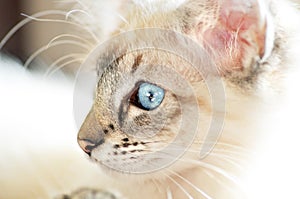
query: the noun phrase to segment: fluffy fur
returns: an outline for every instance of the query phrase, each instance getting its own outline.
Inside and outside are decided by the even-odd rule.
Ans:
[[[59,84],[54,83],[58,80],[49,80],[40,85],[41,79],[20,73],[21,69],[16,72],[7,71],[8,66],[13,64],[2,60],[1,85],[6,101],[2,103],[2,121],[7,121],[1,127],[2,152],[0,185],[5,190],[0,193],[0,198],[50,198],[85,187],[106,190],[126,198],[208,198],[264,198],[270,194],[276,199],[285,196],[296,197],[298,193],[292,189],[295,179],[299,177],[297,156],[297,133],[296,116],[299,111],[297,88],[298,76],[297,64],[300,63],[297,57],[299,46],[299,32],[297,23],[299,16],[290,3],[285,1],[264,1],[263,13],[267,13],[268,38],[262,43],[266,46],[258,66],[264,70],[258,74],[253,74],[250,55],[261,54],[260,46],[244,49],[246,56],[234,51],[232,59],[241,67],[232,68],[233,64],[225,60],[218,64],[226,89],[226,116],[222,134],[213,151],[204,159],[199,160],[199,147],[203,141],[203,137],[199,136],[183,157],[170,167],[149,175],[124,174],[112,173],[112,178],[102,174],[99,165],[92,163],[85,158],[76,143],[76,130],[72,123],[71,86],[61,87],[67,81],[61,79]],[[114,32],[120,32],[137,28],[150,27],[170,28],[188,35],[199,42],[198,31],[182,24],[192,24],[202,20],[204,16],[210,17],[210,13],[199,16],[198,7],[205,8],[194,1],[173,1],[165,5],[163,1],[147,1],[143,3],[126,4],[131,11],[128,15],[118,11],[118,4],[111,4],[119,14],[115,16],[118,22],[114,22],[119,28],[104,29],[106,33],[96,37],[101,40]],[[111,92],[108,88],[119,89],[113,80],[118,80],[116,73],[127,74],[128,66],[133,64],[138,54],[128,54],[118,63],[116,68],[105,72],[99,83],[93,111],[98,110],[95,115],[102,128],[108,128],[111,123],[118,125],[112,116],[115,112],[109,107]],[[207,128],[211,112],[208,94],[200,78],[186,77],[194,80],[193,85],[200,100],[203,126],[199,131]],[[128,136],[120,132],[106,136],[106,148],[96,148],[91,157],[101,163],[103,157],[113,159],[106,155],[113,152],[111,143],[116,144]],[[163,62],[170,59],[170,55],[157,54],[143,51],[143,62],[148,63]],[[176,104],[171,96],[162,104],[164,109],[174,110]],[[90,6],[85,12],[97,19],[98,7]],[[97,30],[103,28],[96,24],[84,19],[85,26]],[[180,71],[181,60],[171,56],[173,66]],[[207,43],[208,49],[215,48],[210,39],[201,37],[201,43]],[[141,114],[132,106],[128,118],[134,118]],[[86,136],[87,128],[83,125],[79,135],[79,140]],[[208,23],[202,33],[214,26],[215,22],[205,19]],[[126,94],[124,87],[118,94],[120,98]],[[220,56],[218,52],[211,55],[219,61]],[[176,117],[169,125],[169,130],[177,121]],[[170,131],[163,132],[161,139],[165,138]],[[202,1],[209,9],[209,1]],[[160,145],[148,146],[150,150]],[[228,55],[235,46],[230,46]],[[28,96],[29,105],[24,105]],[[123,161],[119,155],[114,158]],[[241,71],[239,69],[246,66],[250,66]],[[187,71],[183,74],[194,74]],[[90,122],[89,117],[84,124]],[[54,96],[60,96],[58,101]],[[55,110],[50,104],[55,104]],[[290,173],[294,177],[287,177]],[[10,92],[15,90],[21,93]],[[175,115],[170,113],[169,118]],[[8,105],[13,106],[7,110]],[[189,15],[184,15],[185,10]],[[89,6],[87,1],[84,5]],[[280,158],[276,155],[281,154]]]

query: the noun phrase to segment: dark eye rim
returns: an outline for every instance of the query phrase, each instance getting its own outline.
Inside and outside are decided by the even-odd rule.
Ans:
[[[151,109],[148,109],[142,106],[138,96],[138,92],[141,84],[142,85],[144,83],[151,84],[155,86],[160,87],[165,93],[166,91],[166,90],[160,86],[154,83],[145,81],[139,81],[135,86],[133,91],[132,91],[129,99],[129,103],[143,110],[148,111],[152,111],[158,108],[159,106],[155,108]],[[161,104],[164,100],[164,99],[163,97]]]

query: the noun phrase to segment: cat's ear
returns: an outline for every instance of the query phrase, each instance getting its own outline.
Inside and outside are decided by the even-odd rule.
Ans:
[[[268,22],[268,15],[264,6],[259,0],[190,0],[184,6],[186,15],[184,19],[184,23],[190,23],[185,26],[187,28],[185,33],[189,34],[204,45],[207,50],[213,55],[221,71],[226,72],[230,72],[236,70],[242,70],[246,67],[251,65],[254,59],[263,59],[268,56],[272,43],[268,39],[272,36],[267,35],[270,28]]]

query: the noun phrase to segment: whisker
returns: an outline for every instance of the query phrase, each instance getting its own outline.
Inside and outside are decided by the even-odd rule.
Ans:
[[[92,20],[94,20],[94,18],[87,12],[83,10],[79,9],[75,9],[73,10],[72,10],[68,12],[67,13],[65,17],[66,20],[68,20],[71,14],[72,15],[74,13],[79,12],[84,14],[90,18]]]
[[[214,175],[213,174],[212,172],[220,174],[228,180],[232,182],[242,191],[244,191],[243,185],[236,177],[231,175],[224,170],[210,163],[206,163],[201,161],[193,160],[182,159],[178,159],[179,161],[186,162],[190,164],[191,163],[195,164],[203,168],[203,172],[204,171],[210,175]],[[198,191],[200,189],[196,189],[198,187],[193,186],[191,182],[188,182],[180,177],[175,174],[174,173],[174,172],[167,168],[164,168],[167,170],[172,173],[178,177],[183,180]],[[174,158],[173,156],[165,152],[160,152],[161,156],[162,154],[161,158]],[[227,184],[225,184],[228,189],[232,192],[234,192],[233,191],[229,185]],[[218,181],[218,183],[223,185],[224,184],[220,182],[222,181]],[[205,192],[202,193],[205,194]],[[208,197],[210,197],[209,194]],[[199,193],[201,193],[200,191]]]
[[[247,151],[245,152],[249,153],[252,151],[245,149],[247,148],[245,148],[241,146],[235,145],[228,143],[226,143],[219,141],[216,143],[216,146],[220,145],[233,148],[238,150]],[[194,143],[202,144],[209,143],[211,142],[199,141],[195,141]]]
[[[224,160],[241,170],[244,170],[242,166],[236,162],[238,162],[242,161],[236,158],[232,157],[231,156],[222,154],[212,152],[208,154],[210,155],[208,156],[214,156],[218,158],[220,158]],[[186,150],[184,151],[186,152],[195,153],[199,153],[201,152],[194,150],[188,149]],[[178,148],[174,148],[174,150],[177,150],[177,149]],[[183,149],[178,149],[178,150],[182,150]],[[172,148],[171,150],[173,150]]]
[[[85,46],[82,45],[82,43],[74,41],[64,40],[66,41],[60,41],[54,42],[49,46],[47,45],[42,47],[33,53],[26,61],[24,65],[25,68],[29,68],[28,67],[31,63],[37,56],[51,47],[54,47],[59,45],[70,44],[79,46],[88,49],[86,50],[90,50],[85,47]]]
[[[164,175],[176,185],[189,199],[193,199],[193,197],[188,193],[186,189],[185,190],[183,186],[182,186],[177,182],[175,181],[177,180],[175,180],[170,176],[162,172],[163,176]]]
[[[215,149],[208,155],[214,158],[215,156],[215,161],[227,163],[231,165],[236,169],[242,172],[246,170],[245,165],[246,167],[245,161],[249,158],[247,154],[240,152],[222,149]],[[170,156],[170,158],[176,158],[177,160],[177,155],[172,154],[172,150],[182,151],[182,153],[193,153],[197,154],[200,153],[199,151],[191,149],[192,148],[186,149],[182,146],[176,146],[173,142],[173,146],[169,147],[166,152],[166,150],[155,151],[151,150],[144,150],[146,153],[146,151],[150,152],[154,152]]]
[[[236,151],[229,149],[224,149],[214,148],[211,153],[218,154],[226,156],[228,156],[228,158],[233,159],[231,160],[236,160],[240,161],[240,160],[234,157],[232,157],[227,155],[241,156],[246,158],[251,155],[249,154],[238,151]],[[171,147],[169,147],[169,149],[174,150],[181,150],[187,152],[195,153],[199,153],[200,155],[200,151],[198,150],[194,150],[190,148],[184,148],[183,146],[172,143]],[[216,153],[217,152],[219,153]]]
[[[212,179],[213,179],[213,181],[219,184],[224,187],[232,193],[235,193],[236,191],[233,187],[228,184],[226,184],[222,181],[220,180],[222,179],[216,178],[216,175],[211,171],[207,170],[203,170],[203,171],[206,175]]]
[[[1,41],[0,44],[0,51],[7,42],[17,31],[28,23],[32,21],[32,19],[27,17],[28,18],[26,18],[22,20],[18,23],[11,29],[10,30],[4,37]],[[38,17],[42,17],[48,15],[65,15],[65,12],[58,10],[49,10],[45,11],[39,12],[31,16]]]
[[[89,10],[87,6],[79,0],[76,0],[77,4],[81,6],[84,10]]]
[[[86,49],[93,48],[94,45],[90,42],[88,40],[76,35],[68,34],[62,34],[60,35],[59,35],[50,40],[50,41],[47,46],[49,48],[50,45],[55,41],[61,38],[65,37],[69,37],[77,39],[83,41],[85,43],[86,43],[88,44],[84,47],[88,48]]]
[[[120,14],[119,13],[115,13],[116,17],[117,16],[124,22],[128,25],[130,25],[130,24],[127,19]]]
[[[179,161],[195,164],[203,168],[208,169],[217,173],[218,173],[235,184],[239,187],[242,188],[241,186],[241,182],[234,176],[229,175],[226,171],[212,164],[204,162],[200,160],[181,159],[180,158],[176,160]],[[160,157],[162,158],[174,158],[171,154],[160,152],[160,153],[165,156]]]
[[[156,180],[154,178],[150,178],[152,182],[153,182],[160,193],[162,193],[162,191],[161,186],[158,185]]]
[[[167,199],[173,199],[172,191],[171,191],[169,187],[167,189]]]
[[[239,180],[235,177],[230,175],[224,170],[214,165],[207,163],[206,163],[202,161],[193,160],[179,159],[180,161],[184,161],[189,162],[193,164],[195,164],[207,169],[211,170],[217,173],[218,173],[226,178],[235,184],[239,187],[243,189],[241,186],[241,182],[239,182]]]
[[[74,59],[64,63],[65,64],[62,64],[53,70],[52,69],[51,73],[44,75],[47,76],[51,76],[52,75],[59,70],[68,65],[75,62],[81,62],[84,60],[81,58],[76,58],[78,59]]]
[[[71,0],[69,1],[80,6],[82,8],[77,10],[81,10],[85,14],[90,17],[92,18],[90,19],[95,19],[87,12],[90,10],[88,6],[80,0]]]
[[[82,56],[81,60],[82,59],[83,61],[84,57],[82,54],[77,54],[73,53],[75,54],[69,54],[61,57],[51,64],[45,73],[45,77],[46,76],[55,68],[56,68],[58,63],[60,62],[71,58],[74,59],[74,57],[78,57]]]
[[[239,155],[246,156],[250,156],[254,153],[251,151],[246,149],[246,148],[239,146],[231,144],[218,141],[215,146],[213,150],[214,151],[221,152],[225,152],[229,154]],[[194,144],[203,144],[208,143],[210,142],[200,141],[194,141]],[[154,142],[158,142],[163,143],[165,141],[166,144],[168,140],[158,140]],[[222,149],[224,148],[219,148],[220,145],[225,147],[229,147],[230,148]],[[176,144],[172,143],[173,146],[176,146]],[[177,145],[180,147],[182,147],[183,146]]]
[[[214,149],[213,151],[209,153],[210,156],[210,154],[212,155],[222,157],[228,159],[230,159],[234,161],[239,162],[242,160],[240,159],[236,158],[238,157],[233,157],[229,155],[238,155],[245,156],[247,155],[240,152],[227,150],[220,149],[222,150],[218,149]],[[200,153],[199,151],[195,150],[187,149],[186,152],[196,153]],[[217,153],[220,152],[225,152],[228,154],[221,153]]]
[[[218,153],[212,153],[212,155],[217,157],[221,158],[237,168],[238,169],[242,171],[246,169],[241,166],[243,165],[236,163],[239,162],[241,161],[237,159],[230,156],[217,154]]]
[[[237,151],[228,150],[224,149],[215,149],[212,151],[217,152],[220,154],[222,153],[222,154],[226,153],[224,154],[228,154],[236,156],[240,156],[244,158],[247,158],[251,156],[250,154],[244,153]]]
[[[180,175],[176,172],[171,171],[171,170],[166,168],[167,171],[180,178],[181,179],[196,190],[198,192],[204,196],[204,197],[208,199],[212,199],[212,197],[211,197],[201,189],[197,187],[187,179]]]
[[[89,33],[96,42],[99,42],[99,40],[95,34],[90,30],[80,24],[79,24],[69,21],[57,19],[44,19],[38,18],[41,16],[30,15],[32,16],[22,13],[21,14],[22,16],[27,17],[30,21],[32,20],[42,22],[48,22],[63,23],[75,26],[80,28],[81,29],[82,29]],[[59,14],[62,14],[63,13],[64,16],[68,13],[66,12],[61,11],[62,13]]]

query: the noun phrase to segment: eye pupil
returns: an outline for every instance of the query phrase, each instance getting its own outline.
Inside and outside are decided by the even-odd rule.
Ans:
[[[142,107],[143,108],[147,110],[152,110],[158,107],[162,102],[164,98],[164,90],[161,88],[155,85],[148,83],[142,83],[139,88],[138,91],[137,96],[138,94],[138,100],[140,104]]]
[[[150,91],[147,95],[149,98],[151,102],[152,100],[152,103],[155,99],[154,94],[151,92]]]

